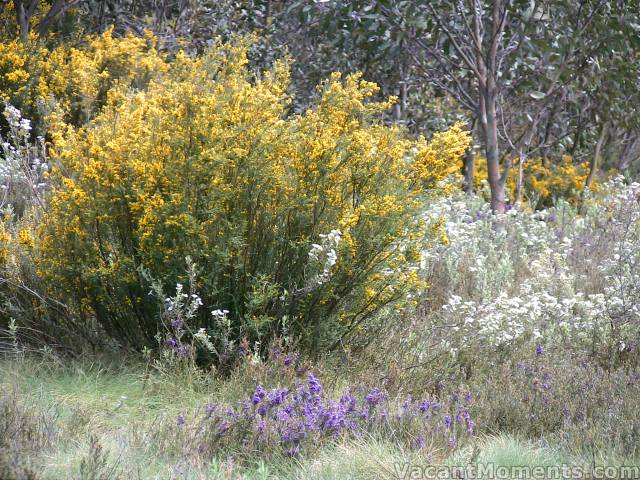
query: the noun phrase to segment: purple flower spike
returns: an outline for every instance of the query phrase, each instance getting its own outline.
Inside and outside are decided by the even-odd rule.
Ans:
[[[181,346],[176,349],[176,353],[181,357],[187,357],[189,353],[189,348],[186,346]]]
[[[299,454],[300,450],[299,446],[288,448],[286,452],[288,457],[293,457]]]
[[[266,392],[262,386],[258,385],[252,397],[252,402],[255,406],[256,405],[265,397],[266,393]]]
[[[177,416],[176,422],[178,427],[182,427],[185,423],[185,419],[183,415],[181,414]]]
[[[450,429],[452,425],[452,417],[448,415],[446,416],[443,419],[445,427],[448,429]]]
[[[542,356],[544,353],[544,348],[542,345],[538,344],[535,350],[536,356]]]
[[[308,378],[309,390],[312,394],[314,394],[319,395],[322,391],[322,387],[319,381],[313,374],[309,374]]]
[[[471,435],[474,433],[474,429],[475,425],[476,425],[474,421],[470,419],[468,419],[467,422],[467,428],[466,430],[467,434]]]
[[[220,437],[224,436],[224,434],[228,431],[230,427],[228,423],[221,423],[218,429],[217,435]]]
[[[376,387],[375,387],[366,395],[365,399],[368,404],[372,406],[377,406],[385,397],[386,399],[386,394]]]

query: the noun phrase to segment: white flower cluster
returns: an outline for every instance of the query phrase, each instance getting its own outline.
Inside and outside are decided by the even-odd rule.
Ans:
[[[330,278],[332,268],[337,262],[337,255],[336,250],[341,240],[342,234],[340,230],[334,229],[329,234],[320,234],[321,244],[312,244],[312,247],[308,254],[311,259],[322,264],[323,271],[315,277],[315,282],[317,285],[321,285],[327,282]]]
[[[184,286],[180,283],[176,283],[176,294],[172,297],[165,298],[166,309],[170,314],[180,315],[184,321],[188,320],[194,317],[199,307],[203,305],[201,298],[196,294],[194,293],[190,295],[183,292]]]
[[[11,105],[6,105],[4,115],[11,129],[13,129],[22,137],[26,137],[31,130],[31,125],[30,120],[23,118],[20,110],[15,107]]]
[[[637,339],[640,329],[640,184],[627,185],[619,178],[602,187],[600,196],[592,195],[586,216],[577,216],[575,208],[563,201],[546,210],[535,212],[513,210],[503,215],[491,215],[488,205],[479,198],[461,194],[441,200],[425,213],[425,221],[444,223],[449,244],[436,246],[423,253],[422,271],[431,281],[435,292],[441,292],[440,309],[427,316],[428,343],[433,340],[434,331],[441,346],[454,352],[472,346],[492,349],[531,339],[547,343],[564,341],[574,345],[587,345],[597,334],[603,343],[629,346],[629,339]]]
[[[31,124],[29,120],[22,117],[20,110],[6,103],[4,110],[4,115],[9,126],[8,138],[0,138],[0,208],[7,204],[21,203],[28,204],[38,203],[42,205],[42,198],[47,186],[45,178],[48,168],[44,138],[38,136],[35,143],[31,143]]]
[[[211,340],[211,336],[206,332],[205,328],[200,328],[197,333],[194,334],[194,338],[200,343],[208,350],[211,352],[215,352],[215,348]]]

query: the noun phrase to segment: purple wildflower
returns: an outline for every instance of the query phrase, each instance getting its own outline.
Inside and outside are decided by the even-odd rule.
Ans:
[[[258,385],[252,397],[252,401],[254,405],[257,405],[265,397],[266,393],[266,392],[262,386]]]
[[[476,425],[474,421],[470,419],[468,419],[467,422],[467,426],[466,430],[467,434],[471,435],[474,433],[474,429],[475,425]]]
[[[272,348],[270,355],[272,359],[277,359],[281,357],[282,351],[281,345],[277,344],[275,344]]]
[[[299,454],[300,450],[299,446],[288,448],[286,452],[287,456],[293,457]]]
[[[274,406],[282,404],[285,400],[287,393],[288,395],[288,388],[284,388],[276,392],[270,400],[271,406]]]
[[[369,421],[370,416],[369,407],[367,406],[365,406],[362,411],[361,413],[361,417],[366,421]]]
[[[356,405],[357,401],[355,397],[350,393],[352,392],[348,392],[342,396],[340,400],[340,403],[346,407],[347,414],[352,412],[356,409]]]
[[[445,416],[443,420],[444,422],[445,428],[450,429],[452,425],[452,417],[448,415],[446,416]]]
[[[386,394],[376,387],[375,387],[366,395],[365,399],[368,404],[372,406],[377,406],[385,397],[386,399]]]
[[[176,422],[178,427],[182,427],[185,423],[185,419],[183,415],[181,414],[177,416]]]
[[[189,352],[189,350],[188,346],[184,346],[184,345],[179,347],[175,350],[178,355],[182,357],[184,357],[188,356]]]
[[[542,356],[544,353],[544,347],[540,344],[538,344],[535,350],[536,356]]]
[[[224,422],[222,422],[219,427],[218,430],[217,434],[220,438],[221,437],[229,430],[230,426],[228,423]]]
[[[320,383],[316,377],[312,374],[309,374],[308,377],[309,390],[312,394],[319,395],[322,391],[322,387]]]

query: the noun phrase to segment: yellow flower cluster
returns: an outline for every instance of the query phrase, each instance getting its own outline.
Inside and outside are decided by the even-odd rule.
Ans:
[[[18,283],[20,282],[20,273],[22,261],[33,254],[37,233],[39,214],[34,210],[28,210],[21,218],[17,219],[14,215],[7,211],[3,214],[0,214],[0,276]]]
[[[0,265],[5,264],[8,260],[10,252],[10,243],[12,239],[11,235],[7,229],[4,222],[0,222]]]
[[[550,206],[556,198],[564,198],[574,203],[579,202],[589,170],[588,162],[576,164],[570,156],[563,156],[559,162],[545,161],[538,157],[527,160],[523,169],[523,192],[524,198],[539,206]],[[518,162],[516,161],[507,180],[507,189],[509,198],[514,199],[516,194],[518,178]],[[486,161],[483,157],[476,160],[476,186],[480,186],[481,179],[486,178]],[[598,186],[597,180],[592,186],[592,190],[597,190]]]
[[[135,88],[144,88],[149,81],[159,73],[167,70],[168,64],[156,48],[157,39],[149,33],[144,37],[137,37],[131,34],[121,38],[114,38],[112,28],[100,35],[86,38],[80,47],[70,46],[64,43],[52,49],[45,48],[34,34],[25,44],[17,40],[0,42],[0,89],[4,99],[18,106],[32,118],[39,112],[38,105],[47,104],[49,112],[53,111],[76,126],[85,123],[93,117],[106,101],[106,94],[116,86]]]
[[[589,171],[589,164],[586,162],[575,164],[570,156],[563,156],[560,162],[543,164],[542,159],[537,158],[526,165],[525,172],[526,184],[533,193],[542,200],[543,203],[547,204],[554,198],[566,198],[574,202],[579,201],[582,190],[583,191]],[[597,190],[597,181],[591,187],[592,191]]]
[[[471,140],[471,136],[469,132],[464,130],[462,123],[457,123],[447,131],[434,133],[429,143],[421,138],[414,164],[414,169],[418,178],[422,180],[424,186],[428,188],[432,188],[436,187],[438,182],[450,175],[460,172],[461,168],[461,157],[469,147]]]
[[[26,44],[14,39],[0,42],[0,92],[1,100],[15,102],[26,95],[30,86],[33,82],[33,73],[37,70],[34,58],[40,57],[41,51],[35,44],[35,37],[32,37],[32,41]]]

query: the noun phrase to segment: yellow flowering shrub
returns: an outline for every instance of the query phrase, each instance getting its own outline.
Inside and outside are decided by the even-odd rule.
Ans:
[[[574,203],[579,202],[589,171],[589,162],[583,162],[579,164],[575,164],[570,156],[563,156],[559,163],[554,163],[544,166],[541,159],[536,159],[529,165],[525,168],[526,174],[526,179],[525,183],[528,187],[540,200],[543,205],[550,205],[555,198],[566,198]],[[591,187],[592,191],[597,191],[598,185],[597,180]]]
[[[29,95],[34,84],[37,80],[38,63],[38,59],[43,56],[43,50],[37,46],[35,36],[32,36],[30,42],[23,43],[17,39],[7,40],[0,42],[0,100],[9,102],[19,105],[25,102]]]
[[[469,146],[471,141],[470,132],[464,131],[462,123],[457,123],[447,130],[443,132],[437,132],[433,134],[428,144],[423,137],[419,139],[419,148],[413,166],[416,176],[422,180],[424,186],[428,188],[435,186],[435,183],[448,176],[456,174],[461,171],[461,158]]]
[[[4,221],[0,223],[0,264],[4,265],[8,261],[10,253],[10,244],[12,237],[10,234]]]
[[[531,203],[533,207],[551,206],[556,198],[564,198],[574,203],[579,202],[589,170],[588,162],[576,164],[570,156],[563,156],[559,162],[548,161],[545,166],[542,158],[533,158],[526,161],[523,171],[523,198]],[[516,194],[518,178],[518,165],[517,160],[510,172],[506,185],[509,199],[514,200]],[[487,178],[486,167],[486,159],[478,158],[476,162],[476,174],[475,179],[476,187],[480,186],[481,180]],[[592,186],[592,190],[597,190],[598,186],[597,180]]]
[[[75,126],[79,126],[90,120],[105,103],[107,92],[117,85],[124,87],[140,89],[159,73],[167,70],[168,64],[156,48],[157,40],[151,33],[139,38],[131,34],[121,38],[114,37],[112,28],[99,35],[84,38],[77,47],[64,43],[48,49],[33,33],[28,42],[23,43],[16,39],[0,43],[0,90],[3,99],[15,105],[34,121],[36,127],[40,130],[41,115],[53,112]]]
[[[258,76],[249,71],[245,44],[218,45],[198,58],[180,54],[170,62],[161,59],[152,46],[137,62],[137,71],[147,72],[143,82],[137,83],[121,73],[105,92],[105,105],[88,124],[78,127],[61,119],[52,123],[53,188],[40,232],[38,272],[50,287],[50,294],[73,306],[80,315],[96,318],[111,335],[131,343],[149,341],[157,332],[156,310],[141,271],[146,270],[168,290],[186,276],[185,256],[190,255],[198,265],[205,311],[220,308],[229,309],[236,334],[259,336],[280,333],[285,321],[292,332],[315,344],[328,342],[359,326],[386,305],[406,300],[407,293],[423,285],[415,270],[425,238],[429,236],[419,214],[427,197],[450,172],[470,139],[458,126],[429,142],[408,140],[399,128],[382,125],[380,114],[394,102],[373,102],[378,87],[356,75],[333,74],[320,88],[320,99],[315,107],[300,115],[289,114],[288,67],[280,62]],[[48,76],[52,94],[65,96],[52,71]],[[202,324],[215,328],[215,320],[203,313]],[[112,58],[122,58],[117,47],[106,46]],[[123,64],[132,61],[127,52]]]
[[[35,294],[39,287],[39,283],[34,274],[33,267],[33,258],[35,254],[39,213],[34,209],[30,209],[19,218],[9,209],[5,208],[0,213],[0,280],[0,326],[6,327],[11,318],[19,319],[22,326],[36,327],[37,331],[42,332],[46,331],[46,326],[40,315],[43,310],[42,298]],[[33,321],[38,317],[38,322]]]

